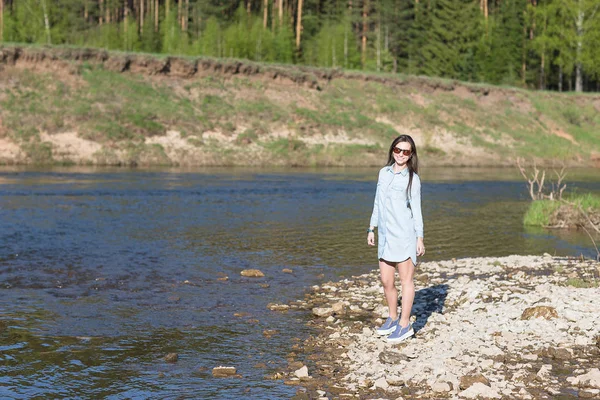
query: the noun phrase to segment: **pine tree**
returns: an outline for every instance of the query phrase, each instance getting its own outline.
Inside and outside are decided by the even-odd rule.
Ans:
[[[466,79],[473,74],[474,66],[474,54],[481,24],[481,20],[477,4],[469,0],[431,0],[428,6],[421,8],[418,22],[425,30],[420,33],[426,36],[426,40],[418,39],[419,46],[416,50],[418,62],[418,73],[422,73],[427,75]]]
[[[524,41],[523,27],[525,26],[524,15],[526,4],[524,0],[504,0],[501,4],[497,14],[493,15],[489,20],[488,24],[489,37],[486,41],[484,50],[480,48],[480,69],[484,81],[500,84],[519,85],[521,73],[522,52]]]

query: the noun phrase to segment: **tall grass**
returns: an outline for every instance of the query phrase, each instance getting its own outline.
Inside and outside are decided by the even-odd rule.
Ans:
[[[532,226],[539,226],[544,227],[549,225],[550,220],[550,216],[560,207],[560,201],[542,200],[538,200],[532,202],[526,212],[524,218],[524,224]]]
[[[524,216],[524,224],[527,225],[544,227],[550,225],[552,216],[562,205],[567,207],[569,202],[578,205],[587,213],[600,213],[600,196],[589,193],[581,194],[572,193],[564,197],[568,203],[566,203],[556,200],[536,200],[531,203]]]

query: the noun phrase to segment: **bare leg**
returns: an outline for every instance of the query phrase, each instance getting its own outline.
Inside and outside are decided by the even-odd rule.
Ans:
[[[398,293],[394,283],[395,279],[395,269],[393,263],[389,263],[383,260],[379,260],[380,274],[381,280],[383,287],[386,300],[389,310],[389,316],[395,321],[398,317],[397,307],[398,301]]]
[[[401,282],[402,292],[402,305],[400,326],[405,327],[409,324],[411,312],[414,300],[415,292],[414,282],[413,280],[415,267],[411,258],[399,263],[398,264],[398,270]]]

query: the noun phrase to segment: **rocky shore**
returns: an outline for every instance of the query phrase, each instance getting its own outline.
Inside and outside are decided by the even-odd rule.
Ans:
[[[446,398],[513,399],[600,398],[600,263],[589,260],[545,256],[512,256],[501,258],[479,258],[420,263],[416,273],[416,293],[412,318],[416,336],[396,345],[388,344],[375,334],[375,328],[388,316],[377,271],[313,287],[303,300],[286,305],[269,305],[272,310],[303,309],[315,316],[309,323],[319,333],[301,343],[297,343],[290,354],[288,371],[276,377],[286,379],[286,384],[298,385],[297,398],[433,399]]]

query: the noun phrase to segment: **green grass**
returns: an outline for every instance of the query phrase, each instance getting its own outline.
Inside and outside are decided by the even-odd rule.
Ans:
[[[575,194],[569,195],[566,199],[570,202],[577,204],[585,210],[600,212],[600,196],[589,193],[583,194]]]
[[[550,219],[551,214],[555,212],[560,206],[560,202],[556,201],[544,200],[538,200],[532,202],[529,207],[525,214],[524,219],[524,224],[531,226],[539,226],[544,227],[549,225]]]
[[[442,160],[451,156],[433,140],[438,130],[446,131],[462,143],[470,143],[506,160],[519,156],[540,158],[546,160],[588,160],[593,152],[600,153],[600,115],[591,101],[592,97],[533,91],[505,87],[491,104],[480,89],[497,90],[494,86],[398,74],[373,74],[351,71],[352,79],[338,78],[321,85],[322,91],[288,83],[271,82],[263,77],[217,75],[186,80],[150,77],[108,71],[92,61],[72,65],[76,75],[38,73],[23,69],[0,76],[0,119],[5,132],[37,163],[57,163],[39,141],[41,132],[54,133],[74,131],[82,137],[106,146],[99,156],[114,161],[118,152],[106,149],[130,149],[127,154],[133,162],[148,160],[163,163],[168,159],[164,151],[144,146],[144,138],[163,135],[170,130],[179,131],[194,146],[215,154],[218,161],[228,150],[228,146],[201,138],[206,131],[217,131],[230,138],[230,143],[259,147],[264,160],[279,160],[292,153],[297,164],[356,165],[356,160],[384,160],[391,139],[399,134],[417,130],[423,139],[419,152],[426,158]],[[307,144],[309,136],[339,134],[370,143],[365,145],[349,144],[332,146]],[[317,69],[299,69],[292,66],[257,64],[262,69],[280,69],[289,74],[310,74]],[[538,204],[527,221],[543,225],[548,206]],[[457,95],[451,89],[460,84],[472,90],[468,95]],[[272,139],[276,130],[289,131],[290,139]],[[576,143],[552,133],[557,129],[571,135]],[[356,79],[367,76],[390,80],[381,82]],[[36,51],[45,51],[44,47],[30,47]],[[234,60],[218,60],[225,64]]]
[[[552,214],[562,205],[567,205],[559,201],[545,200],[536,200],[531,203],[524,216],[524,224],[527,225],[544,227],[549,225]],[[577,204],[586,212],[600,213],[600,196],[589,193],[581,194],[572,193],[564,197],[567,202]]]
[[[569,286],[577,288],[595,288],[599,287],[599,283],[596,279],[590,280],[586,280],[579,278],[570,278],[565,282],[566,286]]]

